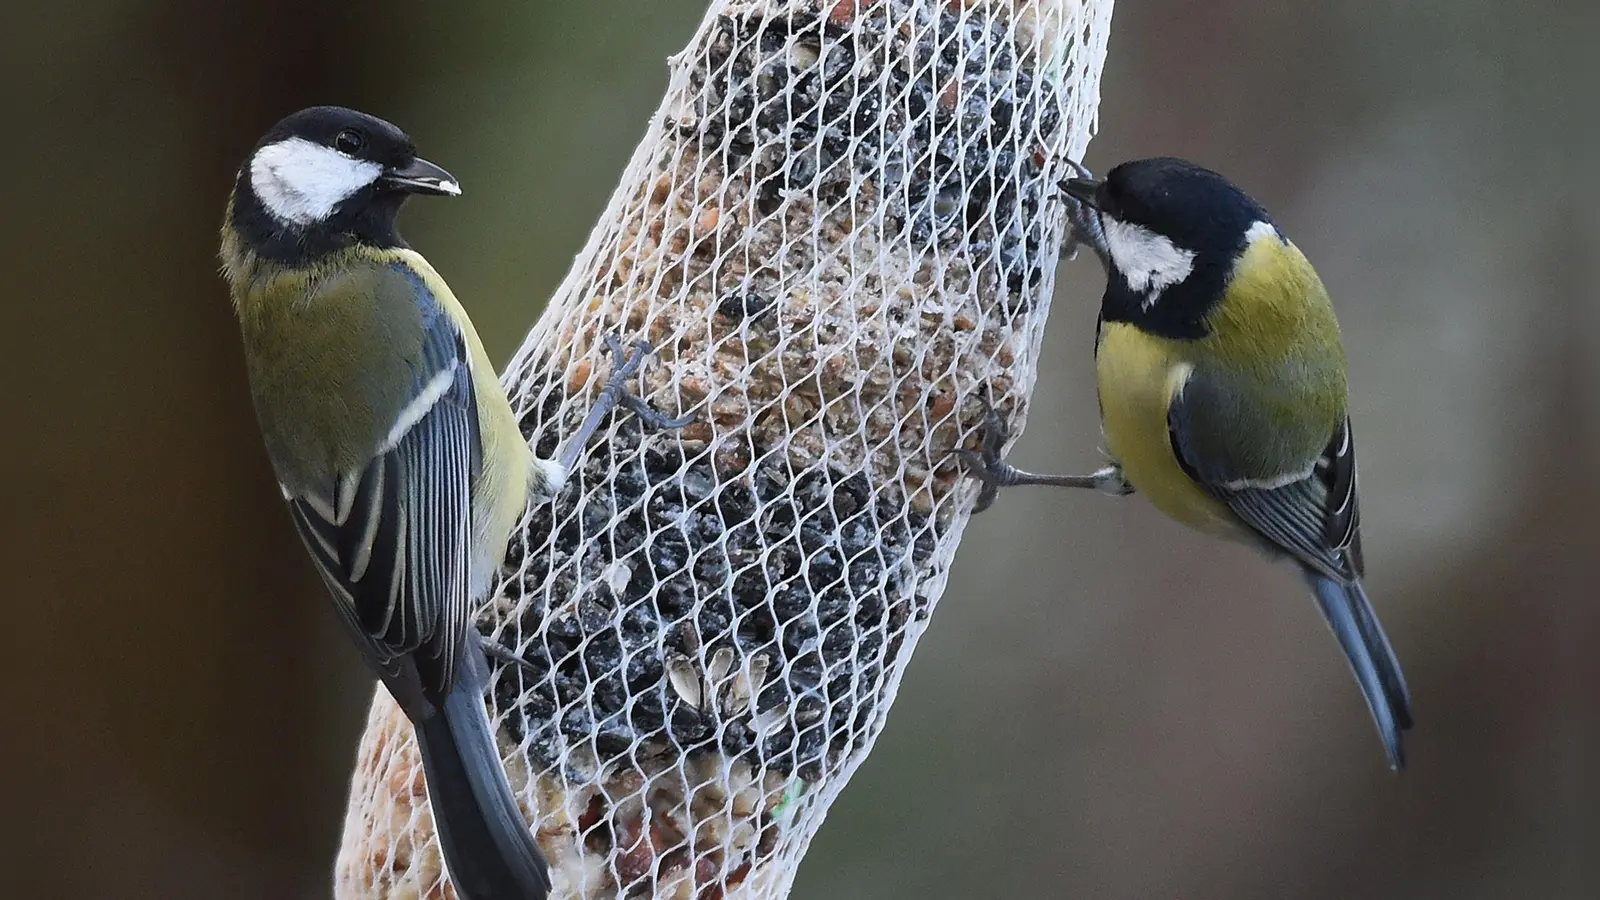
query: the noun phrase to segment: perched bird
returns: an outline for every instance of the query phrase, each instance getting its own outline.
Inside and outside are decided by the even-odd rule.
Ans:
[[[987,485],[979,504],[991,502],[996,488],[1016,484],[1054,484],[1124,494],[1137,491],[1170,517],[1206,533],[1243,542],[1299,564],[1353,669],[1394,769],[1403,767],[1402,733],[1412,726],[1409,695],[1397,660],[1360,583],[1363,575],[1354,448],[1348,414],[1345,353],[1329,295],[1309,262],[1259,204],[1221,176],[1181,159],[1161,158],[1124,162],[1098,181],[1082,169],[1062,186],[1073,202],[1074,240],[1092,247],[1109,274],[1096,336],[1097,386],[1109,465],[1088,476],[1037,475],[1009,467],[999,457],[1006,433],[992,408],[981,451],[961,451]]]
[[[626,361],[613,340],[617,366],[589,417],[554,461],[534,457],[466,312],[434,268],[403,241],[396,228],[398,210],[410,195],[458,195],[461,188],[445,170],[417,156],[411,138],[385,121],[342,107],[315,107],[292,114],[265,133],[237,174],[221,234],[220,256],[242,332],[249,382],[265,445],[294,522],[361,653],[415,726],[433,813],[450,879],[463,900],[543,899],[550,889],[547,866],[508,784],[483,700],[489,673],[473,616],[504,556],[509,533],[529,501],[554,497],[604,415],[620,403],[659,427],[685,424],[660,417],[622,387],[649,349],[641,343]]]

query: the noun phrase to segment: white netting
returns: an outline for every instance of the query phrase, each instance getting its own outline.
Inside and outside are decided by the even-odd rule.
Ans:
[[[987,395],[1019,431],[1062,240],[1064,210],[1055,190],[1067,157],[1080,158],[1093,131],[1111,0],[730,0],[714,2],[688,49],[672,59],[670,89],[598,227],[504,377],[527,435],[547,458],[585,415],[613,363],[599,351],[605,334],[647,338],[656,349],[639,390],[669,415],[691,410],[699,421],[678,433],[644,433],[635,417],[618,413],[555,502],[531,507],[511,542],[504,582],[483,627],[528,665],[497,667],[493,696],[511,781],[536,821],[559,897],[777,898],[786,895],[798,863],[830,804],[877,737],[912,649],[940,593],[977,489],[946,451],[974,441]],[[380,687],[362,744],[337,872],[339,898],[448,897],[410,726]]]

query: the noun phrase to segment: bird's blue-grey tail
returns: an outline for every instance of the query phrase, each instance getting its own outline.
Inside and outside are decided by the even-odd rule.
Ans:
[[[476,648],[466,650],[454,689],[436,713],[416,725],[434,823],[451,883],[462,900],[545,900],[551,888],[547,865],[508,783],[483,698],[488,678],[487,666]]]
[[[1315,592],[1319,605],[1348,659],[1376,723],[1392,768],[1397,771],[1404,767],[1403,732],[1412,726],[1410,696],[1396,656],[1375,615],[1360,583],[1343,584],[1318,573],[1307,571],[1305,575]]]

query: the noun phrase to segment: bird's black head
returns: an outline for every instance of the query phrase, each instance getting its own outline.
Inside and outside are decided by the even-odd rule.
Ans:
[[[1103,310],[1106,321],[1129,321],[1155,333],[1181,338],[1198,338],[1207,332],[1205,316],[1220,300],[1238,258],[1253,241],[1265,237],[1283,240],[1264,208],[1219,174],[1180,159],[1154,158],[1127,162],[1112,168],[1103,180],[1075,178],[1063,184],[1070,196],[1097,209],[1103,230],[1110,271]]]
[[[279,122],[263,136],[237,174],[230,220],[249,249],[260,256],[284,262],[302,262],[343,247],[361,243],[382,247],[404,246],[396,227],[396,216],[406,197],[412,194],[457,195],[461,190],[450,173],[418,157],[411,139],[394,125],[372,116],[342,107],[322,106],[300,110]]]

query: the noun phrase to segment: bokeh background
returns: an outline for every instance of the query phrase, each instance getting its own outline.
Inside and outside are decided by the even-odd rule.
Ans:
[[[1600,896],[1600,589],[1600,290],[1593,3],[1149,0],[1116,9],[1093,168],[1136,155],[1180,154],[1224,170],[1258,196],[1316,262],[1337,298],[1352,362],[1371,589],[1411,678],[1418,719],[1406,775],[1390,775],[1345,664],[1293,573],[1179,530],[1139,501],[1016,491],[970,527],[952,580],[876,750],[839,802],[801,871],[795,897],[1396,898],[1583,898]],[[442,5],[414,0],[8,3],[0,16],[0,271],[5,277],[0,516],[0,896],[8,898],[326,898],[349,766],[370,689],[289,529],[254,431],[233,324],[212,251],[230,175],[257,135],[287,111],[319,101],[359,106],[399,122],[465,183],[466,198],[410,211],[406,229],[466,300],[496,361],[507,360],[591,227],[665,84],[667,55],[684,45],[700,16],[700,0]],[[1013,461],[1036,468],[1082,468],[1097,458],[1089,353],[1100,275],[1088,260],[1064,265],[1031,423]]]

